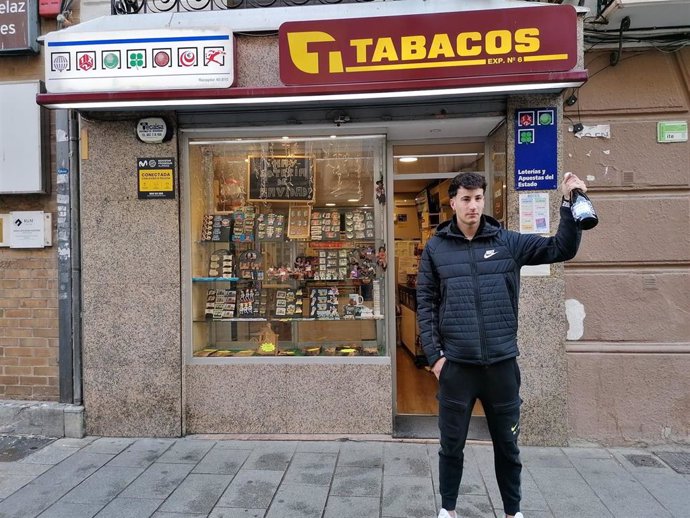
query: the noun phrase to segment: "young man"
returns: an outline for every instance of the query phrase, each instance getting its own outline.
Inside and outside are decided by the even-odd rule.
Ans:
[[[439,425],[441,438],[439,455],[440,489],[443,504],[438,518],[456,518],[455,510],[463,467],[463,453],[473,406],[477,398],[482,401],[493,444],[496,476],[507,517],[523,518],[520,508],[521,493],[520,486],[521,463],[517,444],[521,400],[519,396],[520,374],[517,362],[518,305],[521,267],[570,260],[578,250],[581,235],[569,208],[570,191],[574,188],[586,189],[586,184],[574,175],[567,172],[561,188],[563,194],[558,231],[552,238],[503,230],[495,219],[484,215],[486,180],[477,173],[461,173],[451,181],[448,192],[454,217],[438,226],[436,233],[427,243],[422,255],[417,280],[417,304],[421,341],[430,365],[439,382]]]

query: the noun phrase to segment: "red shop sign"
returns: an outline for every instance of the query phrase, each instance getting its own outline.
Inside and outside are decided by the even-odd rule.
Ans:
[[[545,6],[370,18],[289,22],[282,24],[279,29],[280,77],[285,85],[304,85],[414,80],[557,72],[574,69],[577,61],[577,17],[575,9],[569,5]]]

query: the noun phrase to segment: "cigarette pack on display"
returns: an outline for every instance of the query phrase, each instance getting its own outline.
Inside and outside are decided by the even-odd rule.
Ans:
[[[408,275],[416,275],[418,270],[418,265],[419,261],[418,257],[411,256],[413,257],[396,257],[396,274],[397,282],[401,284],[406,284],[408,281]]]
[[[288,227],[287,237],[290,239],[308,239],[310,236],[310,222],[311,206],[291,206],[289,210]]]
[[[335,287],[327,287],[323,288],[314,288],[311,290],[310,301],[310,311],[309,315],[311,318],[322,319],[339,319],[338,304],[338,289]]]
[[[265,317],[266,315],[267,301],[267,292],[265,289],[251,288],[247,288],[239,291],[238,308],[238,316],[241,317],[250,318]]]
[[[227,249],[219,249],[212,252],[209,259],[208,277],[232,278],[234,273],[234,261],[232,256]]]
[[[230,216],[226,215],[206,214],[203,218],[201,241],[225,242],[229,242],[231,233],[232,223]]]
[[[254,227],[256,219],[255,210],[253,206],[247,206],[234,212],[234,222],[232,234],[232,242],[249,242],[254,241]]]
[[[259,214],[256,218],[257,222],[256,227],[257,227],[256,234],[258,240],[281,240],[284,238],[285,230],[285,216],[281,214],[269,213],[267,214]]]
[[[340,239],[340,213],[336,210],[323,210],[319,211],[315,211],[311,213],[311,228],[310,235],[312,241],[336,241]]]
[[[277,317],[292,318],[299,318],[303,316],[303,289],[295,289],[287,288],[285,289],[278,289],[275,293],[275,302],[274,315]]]
[[[225,320],[233,318],[235,315],[237,303],[237,291],[233,289],[208,289],[207,294],[205,316],[217,320]]]

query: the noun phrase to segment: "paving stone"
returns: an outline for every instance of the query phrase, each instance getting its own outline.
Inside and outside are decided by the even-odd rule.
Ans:
[[[96,518],[149,518],[164,501],[161,499],[150,499],[128,498],[118,497],[113,500],[96,515]]]
[[[15,475],[0,475],[0,499],[4,499],[6,498],[36,478],[35,476]]]
[[[164,452],[178,441],[176,439],[156,438],[141,438],[134,441],[127,449],[127,451],[135,451],[158,452]]]
[[[69,448],[75,448],[80,449],[90,444],[99,438],[96,436],[89,436],[81,438],[61,438],[54,442],[53,445]]]
[[[381,467],[343,466],[338,466],[335,471],[331,488],[330,495],[337,496],[373,497],[380,498],[383,481],[383,471]]]
[[[54,465],[50,464],[36,464],[19,461],[19,462],[0,463],[0,476],[11,476],[11,475],[36,477],[50,469]]]
[[[152,516],[152,518],[207,518],[207,514],[189,513],[172,513],[157,511]]]
[[[283,483],[307,484],[308,485],[329,486],[333,477],[336,463],[337,455],[332,453],[321,453],[299,452],[294,454],[292,460],[284,478]]]
[[[569,458],[560,448],[547,447],[520,446],[521,460],[524,466],[553,467],[571,468],[573,465]]]
[[[242,509],[230,507],[216,507],[208,516],[208,518],[263,518],[266,514],[266,509]]]
[[[385,444],[384,451],[384,476],[402,476],[427,477],[431,475],[431,471],[426,446],[422,445],[402,443]]]
[[[298,443],[296,448],[296,452],[304,452],[327,453],[338,453],[340,449],[342,443],[339,441],[303,441]]]
[[[251,470],[261,470],[284,471],[286,470],[294,453],[296,448],[296,444],[282,443],[278,441],[273,443],[268,443],[252,451],[245,463],[244,468]]]
[[[611,454],[605,449],[596,447],[568,447],[561,450],[567,457],[572,458],[610,458]]]
[[[493,454],[493,450],[491,446],[475,447],[473,449],[475,460],[484,484],[485,489],[494,507],[500,507],[503,505],[495,474]]]
[[[503,504],[495,473],[493,454],[493,449],[490,447],[483,447],[475,450],[474,453],[482,482],[482,486],[475,489],[480,494],[487,494],[494,507],[498,508],[502,508]],[[539,490],[526,465],[523,457],[523,466],[521,480],[522,501],[521,505],[523,509],[536,510],[548,510],[548,506],[546,501]],[[542,460],[538,463],[547,464],[549,463],[544,461],[544,456],[547,455],[549,450],[557,457],[555,464],[562,464],[561,456],[562,452],[557,448],[547,449],[538,453]],[[466,471],[469,464],[466,459],[465,466]]]
[[[219,499],[232,480],[232,476],[226,475],[194,474],[190,474],[175,490],[159,509],[159,511],[192,514],[196,513],[205,515],[211,512],[216,503]]]
[[[382,517],[392,517],[403,516],[411,518],[428,518],[430,511],[435,510],[435,501],[430,477],[419,478],[415,477],[402,477],[384,476],[383,484]]]
[[[659,503],[675,517],[682,517],[687,516],[690,505],[690,479],[684,477],[674,472],[662,472],[652,473],[648,471],[634,473],[635,478],[644,486]]]
[[[132,444],[134,440],[127,438],[100,438],[81,449],[82,452],[87,453],[103,453],[116,455],[124,450]]]
[[[579,459],[576,463],[577,469],[605,506],[617,516],[626,517],[635,516],[661,518],[671,517],[670,513],[660,505],[658,501],[641,485],[637,479],[620,465],[616,459]]]
[[[174,444],[175,440],[157,439],[141,439],[134,442],[125,450],[112,459],[109,464],[110,466],[129,467],[138,467],[145,468],[149,466],[158,459],[168,449]]]
[[[11,462],[16,462],[38,451],[56,440],[52,438],[20,435],[0,435],[0,463]]]
[[[247,450],[253,450],[261,445],[265,444],[265,441],[237,440],[217,440],[216,445],[213,447],[220,448],[228,449]]]
[[[456,509],[459,517],[466,518],[496,518],[489,498],[485,495],[464,495],[459,498]]]
[[[593,458],[577,457],[572,459],[572,462],[575,468],[582,473],[610,473],[614,475],[621,474],[628,475],[627,471],[623,468],[617,458],[612,454],[608,457]]]
[[[213,441],[206,441],[182,439],[177,441],[158,458],[156,462],[174,464],[178,463],[185,464],[197,464],[215,444]]]
[[[543,511],[537,511],[533,510],[525,511],[523,510],[524,514],[529,518],[562,518],[556,516],[547,510]],[[496,507],[495,512],[495,516],[498,518],[504,518],[505,514],[504,510]]]
[[[338,461],[338,466],[383,467],[383,443],[366,443],[348,442],[341,445]]]
[[[112,467],[108,464],[100,469],[64,496],[62,501],[76,503],[96,503],[101,504],[100,508],[105,505],[117,496],[125,488],[143,472],[143,468]]]
[[[28,456],[18,462],[24,464],[37,464],[54,465],[61,462],[78,451],[80,451],[79,448],[63,446],[57,441]]]
[[[264,518],[266,510],[264,509],[252,509],[230,508],[220,508],[216,507],[207,518]]]
[[[323,518],[370,518],[379,516],[380,497],[350,497],[334,496],[330,495],[327,501],[325,512]]]
[[[73,488],[112,458],[112,455],[103,454],[85,453],[79,451],[62,462],[54,466],[8,497],[0,503],[0,518],[32,518],[48,508]]]
[[[221,497],[216,506],[219,507],[233,507],[251,509],[267,509],[270,504],[283,476],[283,472],[267,470],[249,470],[241,469]]]
[[[192,465],[188,464],[176,464],[154,463],[148,468],[131,484],[120,495],[127,498],[139,498],[164,499],[168,497],[184,479],[192,469]]]
[[[194,468],[191,472],[196,473],[216,474],[235,475],[246,461],[250,454],[250,450],[236,450],[220,448],[216,444]]]
[[[300,484],[292,484],[284,482],[280,485],[266,514],[266,518],[321,518],[324,510],[328,494],[328,487]]]
[[[310,518],[433,518],[441,504],[438,492],[438,443],[283,441],[223,441],[195,439],[99,439],[83,442],[83,449],[57,441],[22,461],[0,463],[0,518],[90,517],[105,518]],[[522,508],[527,518],[653,517],[658,518],[685,516],[690,503],[690,475],[680,475],[665,465],[658,467],[635,466],[629,459],[636,455],[650,455],[648,448],[543,448],[523,447]],[[457,511],[464,518],[503,518],[502,504],[495,478],[492,446],[484,443],[468,443]],[[42,461],[55,464],[29,463],[45,450]],[[163,455],[174,463],[161,462]]]
[[[60,501],[50,507],[39,516],[42,518],[91,518],[95,516],[103,506],[99,504],[83,504]]]
[[[607,508],[600,500],[590,486],[575,468],[563,468],[531,467],[529,471],[555,517],[600,518],[612,517],[612,515]]]

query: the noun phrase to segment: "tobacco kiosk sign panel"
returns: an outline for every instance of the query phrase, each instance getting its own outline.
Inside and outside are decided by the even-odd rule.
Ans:
[[[531,7],[398,16],[383,19],[379,17],[353,19],[344,24],[342,20],[326,20],[283,23],[279,29],[280,78],[287,85],[314,85],[455,78],[461,77],[500,76],[568,71],[577,65],[577,17],[575,9],[569,5]]]

